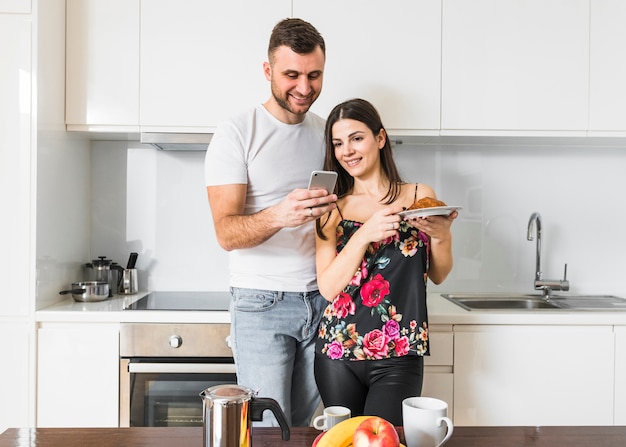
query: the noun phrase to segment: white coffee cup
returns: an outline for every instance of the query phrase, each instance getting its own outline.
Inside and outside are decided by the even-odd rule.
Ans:
[[[316,429],[321,430],[327,431],[338,423],[351,417],[351,412],[349,408],[341,406],[331,406],[325,408],[322,415],[317,416],[313,421],[313,425]]]
[[[453,432],[453,423],[447,416],[448,404],[444,401],[438,399],[427,397],[411,397],[403,400],[402,404],[404,433],[407,447],[440,447],[450,438]]]

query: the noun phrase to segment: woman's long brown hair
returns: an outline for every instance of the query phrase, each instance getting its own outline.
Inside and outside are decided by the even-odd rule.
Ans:
[[[372,132],[376,136],[384,128],[379,113],[373,105],[364,99],[355,98],[346,101],[334,107],[327,119],[325,127],[325,142],[326,148],[325,152],[324,169],[337,172],[338,176],[335,192],[340,199],[352,192],[354,185],[354,178],[344,169],[336,158],[333,142],[332,128],[335,123],[342,119],[351,119],[364,123]],[[386,204],[393,203],[400,193],[403,182],[395,163],[391,146],[387,134],[384,145],[380,152],[381,167],[384,177],[390,182],[386,195],[380,199]],[[322,232],[330,217],[330,212],[324,222],[319,218],[316,222],[316,232],[321,239],[326,240]]]

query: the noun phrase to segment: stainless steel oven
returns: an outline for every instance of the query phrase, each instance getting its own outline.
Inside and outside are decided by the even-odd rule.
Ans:
[[[210,386],[227,383],[236,383],[235,367],[228,341],[229,323],[186,323],[180,324],[158,323],[122,323],[120,334],[120,427],[139,426],[153,427],[174,426],[202,426],[202,400],[199,393]]]

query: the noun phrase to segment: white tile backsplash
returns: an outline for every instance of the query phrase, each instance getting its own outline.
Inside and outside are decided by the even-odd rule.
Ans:
[[[626,204],[621,196],[626,187],[626,148],[541,146],[535,142],[531,145],[502,145],[396,146],[396,160],[406,180],[427,183],[434,187],[441,200],[464,207],[453,226],[455,268],[441,286],[430,286],[430,291],[498,291],[503,290],[531,292],[535,265],[535,242],[526,240],[528,218],[535,210],[543,217],[543,270],[545,279],[561,279],[566,262],[572,293],[608,293],[626,296],[626,253],[620,248],[626,246],[626,232],[622,230],[626,217]],[[92,142],[93,250],[124,264],[130,251],[138,251],[142,285],[153,290],[226,290],[228,286],[227,255],[216,242],[204,184],[203,165],[205,152],[162,152],[135,142],[100,142]]]

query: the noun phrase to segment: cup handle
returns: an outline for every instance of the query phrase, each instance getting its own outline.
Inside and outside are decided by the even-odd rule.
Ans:
[[[313,421],[313,427],[319,430],[325,430],[326,428],[326,419],[324,415],[318,415]]]
[[[454,429],[453,422],[447,417],[442,417],[437,419],[437,426],[441,426],[444,421],[447,427],[447,432],[443,440],[439,443],[437,447],[440,447],[444,445],[449,439],[452,436],[453,432],[453,427]]]

